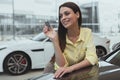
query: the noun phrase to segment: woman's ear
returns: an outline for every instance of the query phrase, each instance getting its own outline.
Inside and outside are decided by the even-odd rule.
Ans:
[[[76,12],[76,13],[77,18],[81,17],[80,16],[79,12]]]

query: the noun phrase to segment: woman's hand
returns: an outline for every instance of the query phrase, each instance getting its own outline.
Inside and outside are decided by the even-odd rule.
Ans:
[[[57,32],[51,27],[49,29],[46,25],[43,29],[43,31],[47,37],[48,36],[53,42],[57,40],[58,40]]]
[[[55,78],[61,78],[64,74],[69,73],[73,71],[73,68],[71,67],[61,67],[55,72],[54,77]]]

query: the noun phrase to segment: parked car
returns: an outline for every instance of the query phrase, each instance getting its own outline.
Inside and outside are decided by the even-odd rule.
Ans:
[[[112,49],[113,50],[114,50],[120,47],[120,42],[113,44]]]
[[[101,37],[100,35],[93,33],[93,38],[96,48],[96,52],[98,57],[101,57],[105,55],[110,52],[110,39],[109,39],[106,37]]]
[[[33,77],[26,80],[119,80],[120,78],[119,74],[120,76],[120,48],[119,48],[115,50],[109,54],[108,54],[100,59],[99,63],[99,67],[98,65],[92,66],[82,69],[78,70],[68,74],[66,74],[62,77],[58,79],[55,79],[54,77],[54,73],[49,73],[41,74],[41,75],[37,77]]]
[[[30,40],[22,40],[10,41],[3,43],[0,44],[0,72],[6,72],[10,74],[17,75],[22,74],[30,70],[31,69],[33,69],[44,68],[45,66],[50,60],[54,53],[54,50],[53,45],[49,39],[45,37],[45,34],[44,36],[42,32],[41,34],[38,35],[40,36],[37,36]]]
[[[32,39],[30,40],[19,40],[6,42],[2,44],[0,44],[0,72],[6,72],[11,74],[16,75],[22,74],[30,70],[31,69],[44,68],[45,66],[49,61],[53,55],[54,54],[54,50],[53,45],[49,38],[44,35],[44,33],[41,33],[39,34]],[[107,47],[105,47],[106,45],[103,39],[102,41],[102,38],[98,38],[96,35],[94,38],[95,44],[96,42],[97,53],[99,57],[102,56],[106,54]]]

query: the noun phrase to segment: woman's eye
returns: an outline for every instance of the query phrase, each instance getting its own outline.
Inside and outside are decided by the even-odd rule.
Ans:
[[[65,12],[64,15],[66,15],[66,16],[70,14],[69,12]]]
[[[59,15],[59,18],[62,18],[63,16],[67,16],[71,13],[69,12],[64,12],[64,13]]]

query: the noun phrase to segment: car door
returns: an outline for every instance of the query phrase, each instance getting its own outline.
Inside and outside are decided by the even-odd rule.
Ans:
[[[31,47],[29,55],[31,56],[32,66],[32,68],[43,68],[45,64],[44,62],[45,58],[45,52],[44,54],[45,48],[44,44],[45,46],[45,44],[39,41],[34,41],[30,46],[29,44],[30,49]]]
[[[54,49],[53,44],[49,38],[44,42],[44,46],[45,50],[44,49],[45,56],[44,54],[45,58],[44,61],[46,65],[48,62],[49,62],[54,54]]]

